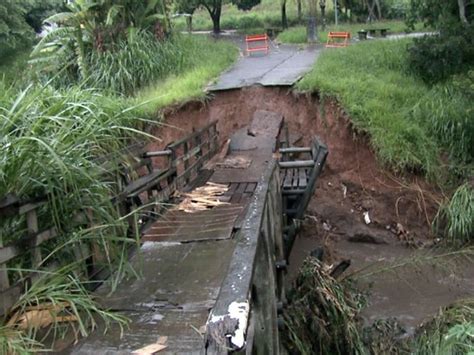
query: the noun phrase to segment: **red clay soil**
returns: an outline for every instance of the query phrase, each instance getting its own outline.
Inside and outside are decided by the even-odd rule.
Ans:
[[[437,210],[440,194],[421,177],[415,175],[395,176],[379,165],[367,137],[355,134],[349,118],[335,101],[326,99],[324,105],[317,95],[299,95],[286,88],[251,87],[233,91],[221,92],[205,103],[191,103],[164,112],[165,124],[181,128],[165,128],[154,130],[154,134],[164,140],[153,148],[162,148],[166,144],[216,119],[222,143],[237,129],[247,125],[254,112],[260,109],[275,111],[283,114],[291,132],[299,134],[302,138],[298,145],[308,144],[312,137],[317,135],[328,145],[329,155],[315,193],[311,201],[301,230],[291,253],[288,280],[294,279],[305,257],[316,248],[323,247],[325,251],[324,263],[331,264],[343,259],[350,259],[352,263],[348,273],[363,269],[368,265],[380,265],[413,256],[416,251],[412,248],[433,244],[434,239],[431,233],[431,222]],[[396,317],[412,333],[416,325],[435,314],[439,307],[446,306],[458,299],[471,296],[474,285],[474,274],[465,276],[461,271],[457,276],[440,274],[427,265],[422,273],[414,268],[397,272],[394,281],[387,273],[368,279],[368,286],[363,282],[360,286],[371,293],[368,307],[364,311],[363,318],[369,323],[381,318]],[[369,215],[370,223],[366,223],[364,213]],[[464,265],[463,270],[473,269],[468,265]]]
[[[166,127],[157,129],[152,133],[163,140],[160,144],[152,144],[152,148],[162,148],[168,143],[212,121],[217,119],[221,142],[225,141],[234,131],[246,125],[255,111],[261,109],[279,112],[283,114],[291,132],[301,134],[303,139],[298,144],[306,144],[317,134],[328,146],[330,154],[307,213],[318,219],[321,225],[325,222],[325,231],[337,235],[343,234],[363,242],[371,241],[388,243],[401,239],[426,241],[431,235],[430,223],[436,213],[439,196],[422,178],[415,176],[395,177],[380,166],[371,150],[366,137],[357,136],[351,127],[349,118],[334,100],[325,99],[323,106],[318,96],[297,94],[286,88],[278,88],[251,87],[238,90],[220,92],[206,102],[192,102],[179,107],[168,109],[163,114]],[[368,212],[371,224],[364,223],[364,212]]]

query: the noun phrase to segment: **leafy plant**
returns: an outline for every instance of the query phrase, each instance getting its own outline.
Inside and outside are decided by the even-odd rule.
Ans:
[[[457,189],[450,200],[446,204],[442,205],[438,213],[434,222],[434,227],[444,233],[452,244],[464,244],[474,241],[474,189],[469,183],[465,183]]]
[[[138,31],[134,36],[120,41],[111,50],[103,52],[92,52],[88,60],[92,70],[87,84],[92,87],[103,88],[117,93],[131,95],[139,89],[168,75],[181,73],[194,65],[194,55],[200,42],[187,36],[176,35],[163,42],[158,41],[150,32]]]
[[[470,65],[474,65],[474,43],[473,39],[474,33],[474,25],[469,26],[457,26],[448,30],[442,31],[439,35],[427,36],[418,39],[414,39],[413,45],[410,46],[409,53],[410,68],[425,81],[429,83],[433,83],[447,79],[451,75],[463,71]]]
[[[471,354],[474,350],[474,300],[473,298],[457,302],[450,306],[440,310],[439,314],[433,319],[419,328],[415,336],[415,341],[414,354],[419,355],[431,354],[440,355]]]

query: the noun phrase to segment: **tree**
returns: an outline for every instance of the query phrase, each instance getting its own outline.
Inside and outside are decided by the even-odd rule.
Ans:
[[[30,42],[33,38],[34,33],[32,29],[25,20],[25,16],[27,11],[27,3],[18,1],[2,1],[0,4],[0,58],[8,54],[14,49]]]
[[[76,66],[80,75],[85,80],[89,75],[89,69],[88,59],[93,51],[100,52],[111,51],[116,48],[116,44],[124,40],[132,41],[138,30],[145,30],[154,33],[156,38],[163,39],[167,30],[169,4],[168,0],[147,0],[143,1],[127,0],[76,0],[67,5],[67,11],[56,14],[45,20],[50,23],[56,23],[58,27],[49,32],[35,47],[32,53],[33,62],[50,64],[62,57],[68,57],[67,66]]]
[[[36,33],[40,32],[42,28],[44,20],[49,17],[56,13],[66,11],[64,0],[32,0],[31,4],[26,6],[27,10],[25,17],[27,23],[33,28]]]
[[[204,7],[208,12],[210,16],[213,23],[213,33],[216,34],[221,33],[220,22],[222,11],[222,5],[225,3],[230,2],[236,5],[239,9],[244,10],[249,10],[254,6],[260,3],[260,0],[175,0],[176,9],[180,12],[191,14],[199,7]]]
[[[239,10],[243,10],[246,11],[251,9],[255,6],[259,4],[260,4],[261,0],[233,0],[232,3],[234,3],[237,7]]]
[[[467,25],[471,23],[474,17],[474,4],[469,3],[465,0],[411,0],[408,20],[408,24],[412,25],[416,22],[421,19],[428,25],[440,29],[442,28],[453,27],[454,24]]]

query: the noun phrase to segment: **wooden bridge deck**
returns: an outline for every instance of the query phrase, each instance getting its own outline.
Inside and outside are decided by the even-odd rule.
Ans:
[[[112,327],[105,335],[98,331],[80,342],[72,351],[76,354],[128,354],[147,345],[156,343],[160,337],[167,337],[166,348],[160,354],[170,353],[201,354],[205,345],[206,322],[220,295],[222,286],[229,277],[230,268],[241,265],[243,269],[253,268],[253,260],[241,260],[240,264],[235,261],[236,247],[242,241],[237,237],[244,224],[252,198],[258,187],[269,175],[265,173],[273,162],[273,155],[283,120],[281,115],[265,112],[257,112],[251,125],[243,130],[236,133],[232,140],[229,154],[220,161],[215,162],[208,179],[201,179],[200,185],[210,182],[226,185],[228,190],[218,199],[224,204],[201,211],[190,213],[180,210],[170,209],[145,231],[141,248],[131,259],[131,264],[135,270],[141,270],[141,277],[122,281],[113,294],[108,285],[102,286],[97,292],[101,304],[106,308],[115,310],[131,319],[130,327],[121,334],[121,329]],[[239,168],[234,167],[236,161],[241,164]]]

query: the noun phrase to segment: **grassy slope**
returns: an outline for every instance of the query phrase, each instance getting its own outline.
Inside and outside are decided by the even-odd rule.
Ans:
[[[178,75],[169,77],[138,92],[135,98],[132,100],[134,104],[142,105],[146,113],[152,114],[155,111],[168,105],[194,99],[199,99],[205,97],[204,87],[213,79],[232,64],[236,60],[238,53],[238,49],[228,42],[212,40],[206,37],[197,37],[194,39],[200,43],[193,55],[195,64],[189,69]]]
[[[469,131],[469,122],[462,113],[470,103],[459,94],[439,87],[431,88],[408,73],[406,58],[407,54],[406,48],[411,40],[402,41],[374,41],[358,44],[345,49],[329,50],[323,53],[314,68],[298,85],[299,90],[320,91],[337,97],[341,103],[350,114],[356,128],[369,133],[373,147],[381,161],[395,170],[420,170],[438,179],[440,147],[454,156],[457,149],[467,149],[469,141],[465,134],[460,139],[455,135],[449,137],[449,144],[443,137],[447,135],[436,129],[444,119],[447,127],[456,112],[460,118],[459,125]],[[442,115],[443,109],[448,107],[454,112],[448,117]],[[450,103],[460,100],[456,108]],[[459,147],[454,149],[454,144]]]

